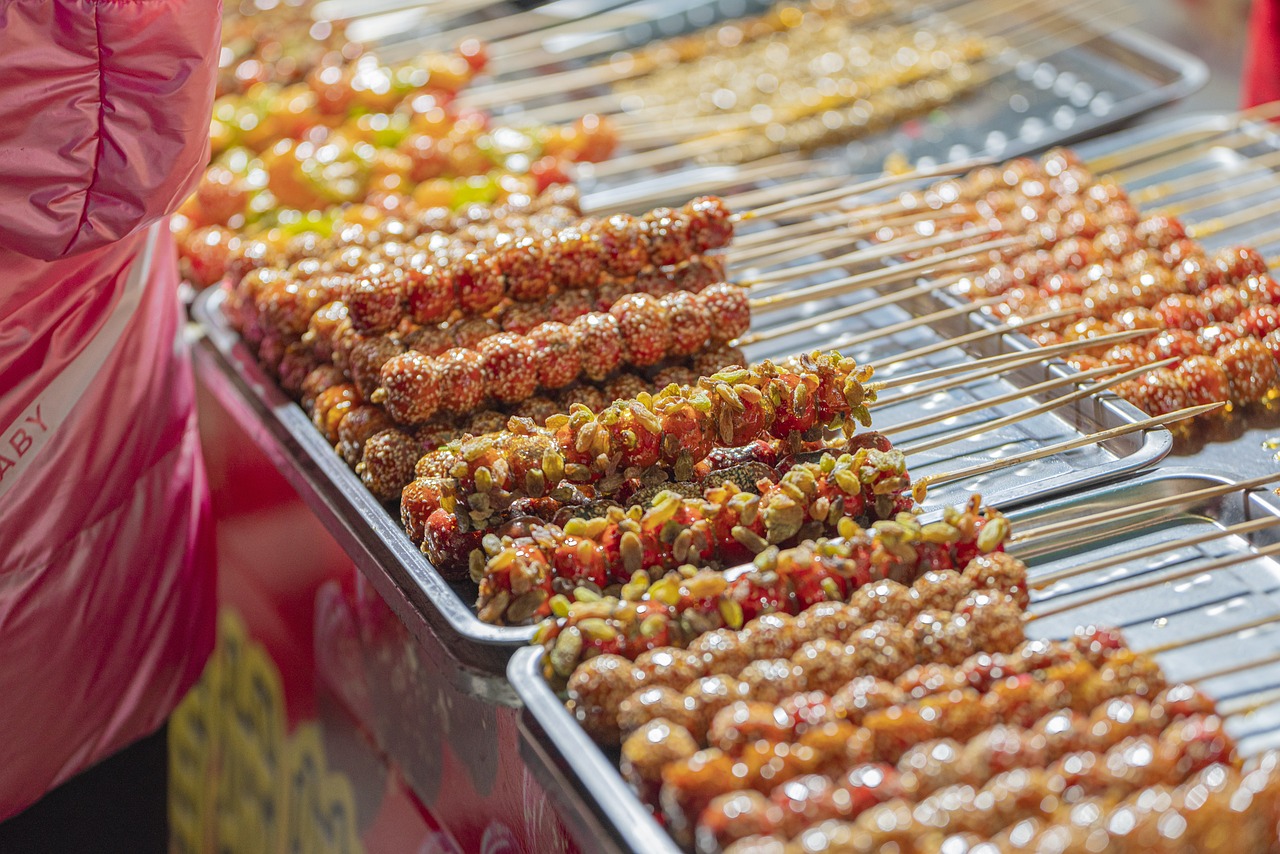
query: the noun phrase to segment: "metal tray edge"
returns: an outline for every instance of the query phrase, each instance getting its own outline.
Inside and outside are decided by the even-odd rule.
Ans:
[[[226,323],[219,307],[226,294],[216,286],[198,294],[193,303],[192,312],[225,365],[247,389],[263,397],[259,400],[252,399],[254,395],[245,395],[250,405],[258,408],[287,434],[328,483],[303,473],[309,494],[303,497],[311,505],[337,503],[360,518],[425,594],[437,612],[463,640],[487,646],[521,647],[529,643],[533,632],[532,627],[502,627],[486,624],[476,617],[470,605],[459,596],[403,533],[384,509],[319,434],[296,403],[288,398],[260,369],[248,350]]]

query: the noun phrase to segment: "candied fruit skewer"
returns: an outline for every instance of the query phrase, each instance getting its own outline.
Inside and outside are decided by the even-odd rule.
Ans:
[[[1039,248],[996,265],[973,281],[974,295],[1009,294],[1008,314],[1023,316],[1075,301],[1094,308],[1095,316],[1071,323],[1062,333],[1081,337],[1082,352],[1071,359],[1082,367],[1172,356],[1186,357],[1183,362],[1117,389],[1121,395],[1154,415],[1177,410],[1187,403],[1231,398],[1238,406],[1268,401],[1280,385],[1280,371],[1273,363],[1280,346],[1280,314],[1271,307],[1280,296],[1259,253],[1244,247],[1222,250],[1209,258],[1176,218],[1158,214],[1140,218],[1118,187],[1093,177],[1078,164],[1051,153],[1044,164],[1055,164],[1053,171],[1027,160],[1012,161],[1001,168],[1014,177],[995,180],[982,170],[924,191],[924,200],[931,195],[977,199],[987,208],[945,222],[961,228],[985,217],[996,217],[1007,231],[1035,234]],[[1151,328],[1153,340],[1118,345],[1104,354],[1088,350],[1088,337],[1135,324]],[[1027,206],[1045,205],[1045,188],[1058,193],[1063,222],[1055,227],[1022,219]],[[1045,344],[1060,340],[1060,332],[1044,331],[1032,335]],[[1015,199],[1021,185],[1007,186],[1015,178],[1032,188]],[[904,208],[919,203],[919,198],[904,196]],[[979,194],[963,190],[967,182],[979,188]],[[1118,276],[1119,288],[1107,279]],[[1074,276],[1089,277],[1076,284]]]
[[[470,558],[473,579],[480,583],[478,606],[482,620],[508,623],[512,606],[527,619],[548,615],[557,580],[573,587],[586,580],[602,587],[626,582],[637,571],[659,566],[670,569],[682,565],[730,565],[765,550],[770,544],[791,543],[804,532],[814,535],[837,531],[842,520],[865,522],[890,516],[913,507],[903,460],[893,452],[862,450],[856,455],[826,456],[821,464],[800,463],[775,482],[763,479],[759,482],[760,495],[741,491],[732,482],[706,490],[701,498],[684,498],[674,492],[660,492],[649,509],[613,509],[603,518],[568,521],[564,527],[533,523],[527,536],[507,538],[491,534],[482,539],[484,550]],[[434,560],[437,556],[436,538],[429,523],[423,548]]]
[[[676,293],[660,299],[648,294],[628,294],[617,301],[607,313],[593,312],[577,317],[567,325],[550,322],[537,325],[525,336],[501,331],[480,339],[468,350],[479,374],[483,397],[473,402],[472,396],[453,394],[433,357],[417,350],[391,355],[381,366],[381,386],[370,399],[385,406],[396,420],[415,425],[431,419],[442,404],[464,413],[487,397],[508,405],[530,398],[539,386],[553,389],[565,386],[580,376],[599,381],[624,365],[646,368],[670,358],[682,358],[708,348],[721,346],[744,331],[749,319],[744,292],[732,286],[718,284],[692,295]]]
[[[1034,846],[1046,835],[1035,828],[1047,828],[1069,812],[1083,816],[1086,829],[1099,825],[1122,835],[1134,827],[1131,817],[1103,824],[1113,813],[1144,799],[1164,797],[1159,814],[1172,829],[1181,826],[1169,820],[1188,804],[1201,805],[1207,798],[1207,790],[1187,797],[1180,787],[1231,784],[1241,780],[1237,761],[1200,761],[1201,744],[1184,737],[1184,726],[1197,721],[1175,723],[1158,737],[1143,737],[1107,750],[1082,752],[1048,768],[1019,769],[994,776],[980,787],[961,785],[946,788],[915,805],[900,800],[870,805],[852,821],[840,819],[810,826],[793,837],[809,850],[823,850],[859,839],[859,847],[839,850],[884,850],[904,841],[968,836],[993,840],[992,850],[1001,850],[1015,825],[1019,842]],[[1089,769],[1087,777],[1069,787],[1063,804],[1061,773],[1079,768]],[[1157,848],[1142,844],[1136,850],[1219,850],[1196,847],[1182,848],[1182,830],[1170,830],[1155,839],[1173,836],[1179,848]],[[1049,848],[1029,847],[1020,850],[1088,850],[1056,847],[1072,836],[1048,835]],[[1088,831],[1075,839],[1091,839],[1094,846],[1107,837],[1104,829],[1101,836]],[[751,851],[739,845],[724,850]]]
[[[1025,566],[999,552],[1008,533],[1008,521],[991,509],[980,510],[975,502],[966,508],[949,508],[942,523],[923,526],[905,517],[864,530],[849,522],[838,541],[824,541],[781,550],[769,548],[744,572],[701,571],[688,578],[669,576],[651,581],[647,572],[636,573],[621,589],[621,598],[597,601],[601,592],[587,583],[551,598],[552,618],[540,624],[535,640],[549,650],[545,665],[548,678],[567,678],[581,662],[607,651],[630,659],[660,647],[692,647],[714,668],[718,660],[741,661],[744,623],[766,614],[808,614],[808,621],[848,627],[883,618],[912,619],[922,598],[897,581],[912,582],[932,571],[953,567],[963,571],[958,590],[952,583],[953,597],[962,598],[979,584],[1000,589],[1021,599],[1026,596]],[[919,584],[927,590],[940,583],[932,577]],[[833,604],[848,599],[852,611]],[[578,624],[593,619],[584,629]]]
[[[453,443],[423,458],[418,467],[419,476],[455,479],[457,495],[468,498],[497,491],[506,494],[530,493],[535,498],[547,494],[563,482],[601,487],[606,494],[634,473],[663,472],[676,482],[689,480],[695,465],[717,447],[742,447],[762,438],[789,441],[798,449],[806,434],[818,439],[824,429],[852,428],[855,423],[869,424],[868,405],[875,393],[864,386],[871,372],[839,354],[816,353],[798,360],[795,367],[781,368],[767,361],[749,368],[732,368],[700,379],[697,387],[668,386],[655,394],[612,403],[597,415],[583,406],[549,419],[545,430],[515,421],[507,432]]]
[[[650,269],[689,264],[690,260],[729,244],[733,231],[732,217],[722,201],[715,197],[701,197],[688,202],[679,210],[656,208],[641,218],[620,214],[598,221],[586,220],[543,239],[526,237],[492,250],[478,246],[468,254],[425,269],[420,277],[401,283],[391,278],[369,283],[369,289],[378,299],[368,312],[353,304],[356,326],[365,332],[384,331],[406,315],[422,323],[443,320],[455,309],[469,315],[490,311],[505,298],[521,301],[541,301],[551,294],[553,288],[595,290],[617,277],[632,278]],[[429,300],[418,299],[418,294],[431,295]]]

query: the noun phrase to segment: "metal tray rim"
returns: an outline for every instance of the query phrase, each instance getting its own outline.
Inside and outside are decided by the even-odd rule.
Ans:
[[[480,621],[469,604],[460,597],[405,535],[344,462],[323,439],[299,407],[281,392],[276,384],[264,374],[239,338],[227,325],[219,307],[226,294],[220,288],[212,287],[197,295],[193,304],[193,316],[210,333],[209,338],[232,371],[243,374],[252,386],[265,392],[266,399],[258,401],[279,427],[285,430],[302,448],[310,463],[318,468],[339,500],[359,516],[369,529],[409,572],[453,630],[468,641],[489,646],[520,647],[531,641],[534,629],[530,627],[498,627]],[[312,482],[308,486],[317,493],[313,500],[324,500],[317,495],[326,485]]]
[[[542,647],[532,646],[517,652],[508,662],[507,679],[525,707],[524,715],[531,716],[550,743],[541,752],[564,762],[579,781],[592,781],[575,793],[560,792],[554,795],[564,801],[574,797],[573,809],[589,809],[603,815],[613,832],[638,851],[679,853],[681,849],[661,827],[626,784],[616,767],[573,718],[543,677],[540,666],[545,652]],[[1149,472],[1123,484],[1105,485],[1014,514],[1014,518],[1029,519],[1057,508],[1067,508],[1089,496],[1131,491],[1142,484],[1172,477],[1194,477],[1218,483],[1231,483],[1230,477],[1187,466],[1174,466]],[[1280,516],[1280,499],[1261,490],[1246,490],[1250,500],[1259,500],[1270,513]]]

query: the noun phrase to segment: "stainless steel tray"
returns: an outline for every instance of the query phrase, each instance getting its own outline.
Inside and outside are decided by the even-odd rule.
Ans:
[[[1070,44],[1080,39],[1074,35],[1059,52],[1042,60],[1014,54],[1008,57],[1009,70],[953,102],[888,130],[873,133],[842,147],[824,150],[821,156],[856,172],[879,172],[888,155],[902,155],[912,163],[956,160],[979,155],[1009,157],[1090,136],[1192,93],[1205,83],[1208,73],[1203,61],[1134,29],[1101,32],[1086,44]],[[603,53],[641,46],[649,41],[759,11],[761,3],[727,2],[694,5],[650,0],[622,8],[652,15],[652,20],[574,37],[574,46],[595,39]],[[584,171],[583,188],[586,192],[626,186],[628,179],[590,180],[589,169]],[[1098,29],[1099,9],[1078,16],[1083,23]],[[913,9],[922,18],[936,6],[924,1]],[[537,103],[512,105],[503,115],[514,114]],[[555,61],[556,44],[544,45],[550,63]],[[581,95],[604,94],[605,88],[582,90]],[[549,67],[563,69],[582,63],[577,60]]]
[[[1280,563],[1266,557],[1176,583],[1165,584],[1030,624],[1029,636],[1062,637],[1081,622],[1124,627],[1127,637],[1139,647],[1148,648],[1274,617],[1275,624],[1156,656],[1172,680],[1192,680],[1225,662],[1262,661],[1280,652]],[[531,647],[512,656],[507,677],[524,703],[521,749],[533,773],[542,780],[584,850],[679,853],[679,849],[621,778],[615,761],[585,734],[540,674],[541,647]],[[1108,524],[1075,531],[1048,550],[1028,560],[1032,578],[1050,571],[1260,517],[1280,517],[1280,502],[1272,493],[1235,491],[1215,500],[1173,508],[1136,521],[1123,536]],[[1016,531],[1052,521],[1074,518],[1227,482],[1223,478],[1189,469],[1154,472],[1122,485],[1108,487],[1010,514]],[[1106,579],[1087,576],[1074,580],[1075,594],[1100,591],[1141,574],[1154,579],[1178,571],[1187,561],[1242,553],[1280,540],[1280,525],[1243,537],[1224,538],[1128,569],[1122,566],[1106,572]],[[1229,724],[1245,754],[1280,744],[1280,700]],[[1270,664],[1202,684],[1202,688],[1221,700],[1280,684],[1280,665]]]
[[[1161,123],[1127,129],[1081,145],[1076,149],[1083,157],[1094,158],[1145,141],[1212,131],[1241,131],[1254,141],[1235,147],[1215,146],[1177,166],[1124,184],[1131,190],[1138,190],[1215,167],[1234,167],[1213,186],[1213,191],[1242,187],[1241,196],[1180,218],[1190,224],[1280,202],[1280,170],[1255,166],[1249,159],[1280,150],[1280,134],[1272,123],[1240,120],[1233,114],[1199,114]],[[1231,423],[1205,435],[1196,443],[1181,443],[1173,450],[1189,464],[1242,477],[1272,469],[1276,464],[1280,433],[1280,410],[1251,412],[1248,418],[1235,418]],[[1274,239],[1277,217],[1260,216],[1253,223],[1225,230],[1203,240],[1210,250],[1242,244],[1254,245],[1268,258],[1280,251],[1280,240]],[[1202,190],[1167,198],[1169,202],[1184,201]],[[1270,177],[1270,188],[1260,192],[1254,190]],[[1257,246],[1257,236],[1273,237],[1270,241]]]
[[[495,627],[479,621],[472,608],[473,585],[447,583],[404,534],[397,519],[376,501],[317,431],[300,407],[287,398],[261,369],[220,313],[224,291],[214,288],[199,294],[193,307],[194,316],[205,329],[222,362],[276,433],[287,440],[286,457],[278,464],[298,470],[309,501],[329,513],[347,529],[350,536],[378,552],[382,561],[395,566],[397,573],[438,608],[442,619],[463,643],[516,646],[526,644],[533,630],[527,627]],[[1149,430],[1006,470],[947,484],[931,491],[926,507],[960,503],[977,488],[1006,508],[1123,476],[1157,463],[1172,444],[1167,430]],[[1097,429],[1131,423],[1138,413],[1122,401],[1087,398],[1072,406],[922,454],[912,460],[913,475],[952,471]],[[891,323],[910,316],[901,308],[872,312],[818,328],[815,333],[747,349],[750,358],[778,357],[838,342],[841,335]],[[945,412],[956,405],[1014,389],[1009,380],[995,379],[935,395],[917,409],[913,403],[884,407],[877,416],[882,424],[931,410],[939,412],[939,427],[950,427]],[[922,328],[886,339],[858,354],[865,360],[884,353],[893,354],[941,339],[937,331]],[[930,356],[927,364],[947,364],[969,356],[953,348]],[[1058,369],[1033,366],[1023,369],[1027,383]],[[936,433],[935,427],[921,427],[896,439],[912,440]],[[1026,397],[993,411],[1002,414],[1033,405]],[[992,409],[965,416],[962,423],[978,423],[991,416]],[[819,312],[831,309],[830,302],[802,306],[799,311]],[[917,370],[927,363],[912,363]]]
[[[979,491],[1000,507],[1013,507],[1126,476],[1156,464],[1173,447],[1170,432],[1159,427],[931,489],[924,508],[961,503],[972,492]],[[913,477],[951,472],[1101,430],[1131,424],[1146,418],[1139,410],[1107,391],[1028,419],[911,456],[908,460]],[[973,315],[955,317],[850,347],[843,347],[841,342],[946,307],[935,298],[922,297],[897,305],[884,307],[839,320],[816,323],[811,329],[745,348],[749,359],[780,358],[817,347],[837,348],[863,362],[885,363],[895,356],[979,329],[983,321]],[[1001,395],[1051,378],[1066,376],[1072,371],[1064,362],[1029,365],[1005,376],[980,380],[930,397],[873,409],[873,427],[885,431],[898,446],[1019,412],[1071,390],[1071,385],[958,417],[946,414],[956,406]],[[961,347],[950,347],[921,359],[880,368],[875,378],[885,379],[1025,348],[1017,342],[996,335]],[[877,291],[866,291],[844,297],[810,302],[789,311],[756,315],[751,332],[766,332],[779,325],[810,316],[818,321],[834,309],[878,297]],[[891,426],[930,412],[938,413],[937,423],[899,434]]]
[[[219,373],[241,398],[263,433],[258,442],[347,550],[393,584],[380,586],[380,592],[399,609],[407,599],[445,637],[452,652],[482,670],[500,669],[512,647],[529,642],[533,629],[496,627],[479,621],[471,606],[474,588],[464,594],[444,580],[403,532],[398,521],[369,492],[317,430],[306,415],[258,365],[254,357],[227,324],[220,309],[225,293],[219,288],[209,288],[197,295],[192,307],[193,316],[204,330],[207,355],[217,360]]]
[[[1075,151],[1088,160],[1143,142],[1180,137],[1193,138],[1215,132],[1241,132],[1254,140],[1237,146],[1214,146],[1176,166],[1124,183],[1129,190],[1140,190],[1212,168],[1233,167],[1213,186],[1168,197],[1167,202],[1179,202],[1209,191],[1216,192],[1238,186],[1245,188],[1244,195],[1178,218],[1189,225],[1280,202],[1280,170],[1255,166],[1249,159],[1280,150],[1280,134],[1270,124],[1240,120],[1235,114],[1199,114],[1129,129],[1076,146]],[[1280,458],[1280,408],[1252,409],[1245,418],[1237,414],[1225,422],[1214,422],[1175,443],[1170,453],[1180,461],[1243,478],[1272,469]],[[1280,250],[1275,218],[1260,216],[1253,222],[1214,233],[1202,241],[1210,251],[1241,244],[1254,246],[1270,257]],[[917,314],[965,304],[961,298],[939,291],[934,299],[916,303],[912,308]],[[1006,347],[1030,351],[1038,346],[1021,334],[1004,335]],[[972,315],[972,324],[990,328],[999,322],[984,313]],[[1259,236],[1270,239],[1260,245],[1253,239]],[[1257,190],[1272,178],[1270,188]]]

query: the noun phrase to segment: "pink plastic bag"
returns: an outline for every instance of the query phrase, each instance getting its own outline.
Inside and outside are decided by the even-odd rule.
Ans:
[[[213,559],[207,495],[195,428],[193,381],[181,335],[174,253],[161,219],[189,192],[204,162],[220,16],[219,4],[187,0],[151,0],[145,3],[16,0],[0,11],[0,271],[0,584],[0,785],[0,820],[25,808],[53,786],[158,727],[197,676],[213,640]]]

